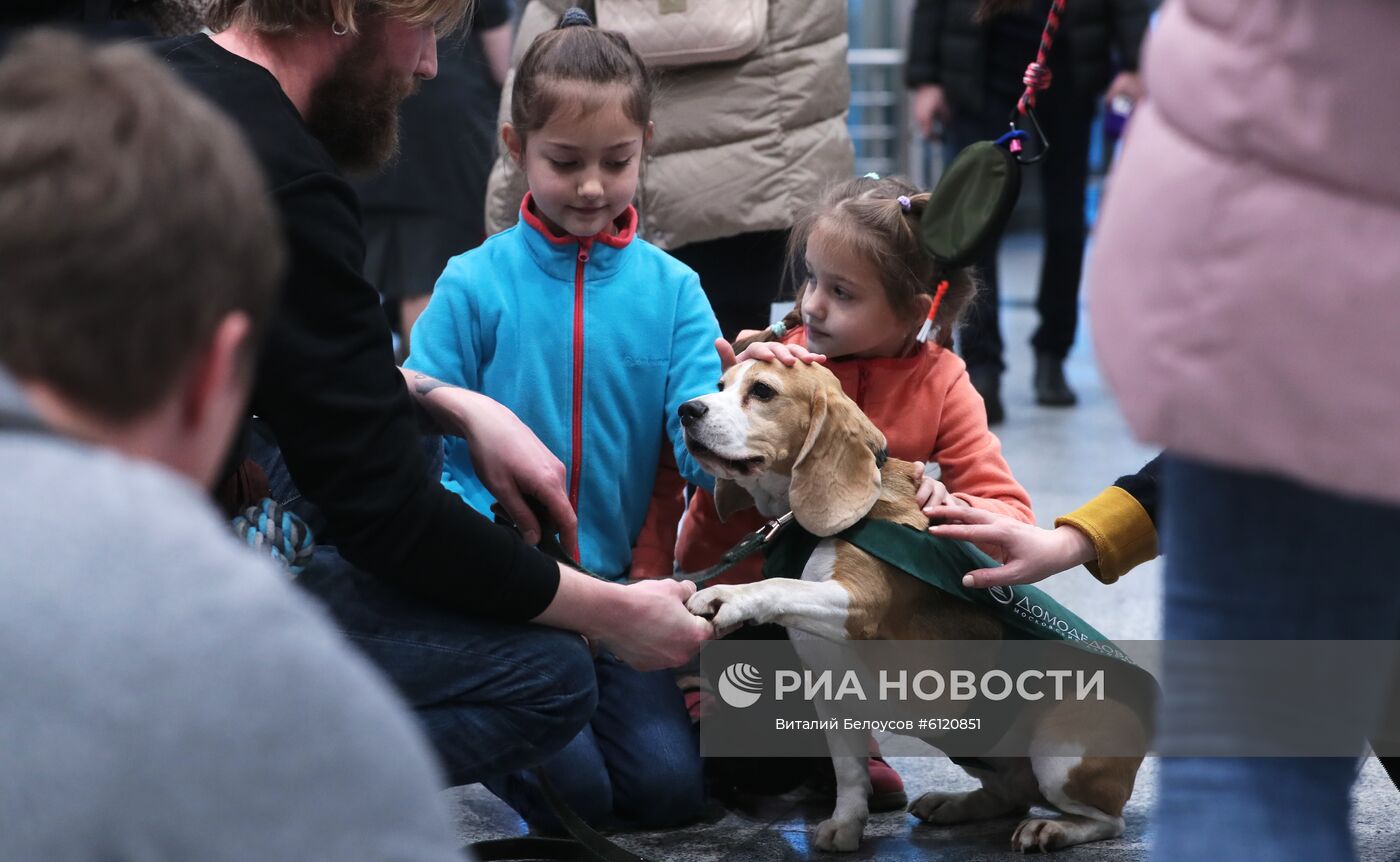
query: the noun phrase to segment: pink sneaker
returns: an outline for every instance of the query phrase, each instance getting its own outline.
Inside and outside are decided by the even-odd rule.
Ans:
[[[884,759],[879,753],[872,740],[872,749],[875,753],[868,758],[867,765],[868,773],[871,784],[871,794],[868,801],[868,807],[871,812],[886,812],[907,809],[908,800],[901,777]],[[822,769],[819,777],[813,781],[813,786],[817,792],[834,796],[836,788],[834,775],[830,767],[826,766]]]
[[[869,810],[873,812],[883,812],[906,809],[908,805],[908,800],[901,777],[878,753],[868,758],[868,772],[871,784],[871,795],[869,799]]]
[[[699,723],[701,719],[708,715],[714,706],[714,693],[707,678],[697,674],[680,676],[676,681],[683,694],[683,698],[692,723]]]

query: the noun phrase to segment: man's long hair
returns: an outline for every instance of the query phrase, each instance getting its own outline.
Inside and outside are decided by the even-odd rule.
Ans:
[[[380,15],[398,19],[413,25],[432,24],[441,37],[455,32],[469,16],[473,0],[211,0],[206,17],[206,25],[216,32],[235,25],[258,32],[272,33],[293,31],[308,25],[338,26],[351,33],[358,32],[359,15]]]

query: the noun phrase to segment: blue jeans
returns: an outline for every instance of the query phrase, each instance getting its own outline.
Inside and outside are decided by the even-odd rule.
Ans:
[[[595,828],[663,828],[687,823],[698,815],[705,799],[702,759],[699,754],[698,738],[672,671],[638,672],[605,651],[595,662],[599,705],[591,722],[562,750],[541,767],[560,796],[581,816]],[[517,810],[531,826],[549,832],[559,832],[560,826],[542,795],[535,775],[524,771],[484,782],[490,790]]]
[[[1164,632],[1167,639],[1210,640],[1400,639],[1400,590],[1396,590],[1394,537],[1400,536],[1400,508],[1339,497],[1280,478],[1213,467],[1176,457],[1164,460],[1162,534],[1166,564]],[[1153,858],[1164,862],[1251,859],[1327,861],[1355,859],[1350,830],[1350,789],[1357,765],[1351,758],[1166,758],[1161,761],[1158,804],[1154,819]],[[1172,694],[1160,719],[1164,734],[1185,717],[1174,713],[1172,704],[1207,703],[1229,683],[1202,667],[1176,668],[1167,662],[1163,687]],[[1384,683],[1359,672],[1352,674],[1358,695]]]
[[[598,700],[592,659],[581,636],[536,625],[492,622],[442,610],[350,565],[331,545],[318,545],[313,559],[296,582],[322,602],[346,636],[384,672],[413,709],[437,753],[451,785],[474,783],[538,764],[565,747],[592,717]],[[266,471],[274,498],[301,516],[316,530],[324,527],[324,518],[298,492],[276,446],[255,434],[252,456]],[[440,439],[434,438],[424,444],[437,453],[433,477],[441,470]]]

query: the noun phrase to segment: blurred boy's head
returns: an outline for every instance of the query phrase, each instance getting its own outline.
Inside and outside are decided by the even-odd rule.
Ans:
[[[65,33],[39,32],[20,39],[0,58],[0,365],[16,378],[42,416],[58,429],[164,463],[204,483],[213,477],[244,406],[260,335],[272,312],[285,258],[280,232],[259,171],[235,126],[136,46],[95,47]]]

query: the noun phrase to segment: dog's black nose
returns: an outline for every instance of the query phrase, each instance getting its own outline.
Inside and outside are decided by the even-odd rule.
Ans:
[[[681,404],[678,410],[683,426],[689,426],[704,416],[708,410],[707,406],[698,399],[694,399]]]

